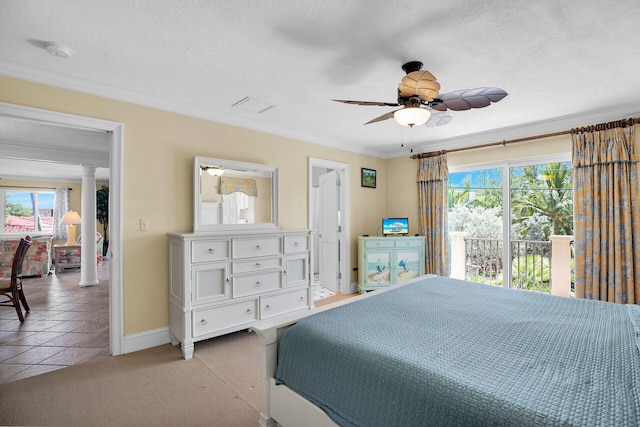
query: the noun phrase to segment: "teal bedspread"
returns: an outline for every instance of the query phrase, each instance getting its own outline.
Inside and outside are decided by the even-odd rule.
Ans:
[[[640,307],[561,297],[506,289],[446,278],[427,279],[305,318],[285,332],[280,341],[276,379],[316,404],[341,426],[380,426],[640,426],[640,353],[638,348],[640,333]]]

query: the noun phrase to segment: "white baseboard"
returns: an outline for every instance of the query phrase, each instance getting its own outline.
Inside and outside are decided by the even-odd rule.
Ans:
[[[125,354],[142,350],[166,344],[171,342],[170,338],[169,327],[165,327],[125,336],[123,342],[122,354]]]

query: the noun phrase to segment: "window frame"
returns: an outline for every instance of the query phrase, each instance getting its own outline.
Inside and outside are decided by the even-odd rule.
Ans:
[[[562,153],[503,160],[451,166],[448,166],[449,173],[467,172],[477,170],[502,168],[502,198],[503,202],[502,206],[503,236],[503,262],[510,259],[511,244],[504,244],[505,236],[511,241],[511,204],[510,193],[511,189],[510,184],[510,169],[514,167],[519,167],[540,164],[550,163],[571,162],[572,158],[571,151]],[[509,285],[512,280],[512,273],[510,263],[508,268],[504,268],[503,273],[503,284]]]
[[[28,187],[10,186],[11,187],[0,188],[0,209],[3,213],[3,226],[0,230],[0,238],[7,238],[23,236],[27,235],[32,236],[54,236],[54,231],[53,222],[50,231],[35,231],[36,216],[34,211],[32,215],[35,230],[31,231],[7,232],[5,229],[4,221],[6,217],[6,199],[7,193],[35,193],[39,196],[41,194],[49,194],[53,196],[53,206],[51,209],[53,219],[55,216],[55,190],[53,189]]]

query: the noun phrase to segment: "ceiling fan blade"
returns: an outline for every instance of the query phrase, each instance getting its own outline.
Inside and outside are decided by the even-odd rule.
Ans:
[[[444,94],[439,97],[445,107],[448,109],[456,111],[468,110],[472,108],[482,108],[488,106],[494,102],[498,102],[508,95],[507,92],[502,89],[494,87],[485,87],[480,88],[460,90]],[[444,112],[441,105],[435,106],[433,108]]]
[[[435,76],[426,70],[417,71],[411,72],[403,77],[398,87],[401,98],[402,97],[408,98],[414,96],[418,96],[422,101],[429,102],[438,96],[440,85],[436,80]]]
[[[342,100],[338,100],[334,99],[333,101],[349,104],[368,106],[398,106],[401,104],[396,103],[376,102],[364,101]]]
[[[366,123],[364,125],[369,124],[386,120],[394,117],[394,112],[399,110],[395,110],[390,112],[389,112],[382,115],[373,119]]]
[[[454,118],[450,113],[432,110],[432,114],[429,120],[424,124],[428,127],[433,127],[442,126],[447,124]]]

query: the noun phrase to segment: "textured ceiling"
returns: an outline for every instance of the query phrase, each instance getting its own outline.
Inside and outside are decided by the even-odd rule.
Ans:
[[[96,168],[96,179],[100,182],[109,181],[110,136],[105,132],[57,125],[40,121],[25,120],[0,115],[0,178],[25,178],[66,181],[81,181],[82,171],[82,164],[91,165]]]
[[[21,0],[0,0],[0,73],[226,123],[385,158],[402,156],[414,151],[432,151],[537,134],[627,117],[640,113],[640,24],[639,0],[491,1],[473,2],[457,0],[443,2],[399,0],[380,1],[294,0],[265,1],[253,0],[216,1],[176,0]],[[391,120],[364,126],[364,122],[394,109],[389,107],[345,105],[331,99],[395,102],[397,85],[404,74],[400,65],[415,59],[436,76],[442,87],[441,93],[486,86],[500,87],[510,93],[504,100],[485,108],[451,113],[454,119],[445,126],[405,128]],[[66,43],[73,51],[71,58],[63,59],[49,55],[44,49],[45,42]],[[251,100],[239,107],[231,107],[248,96]]]

